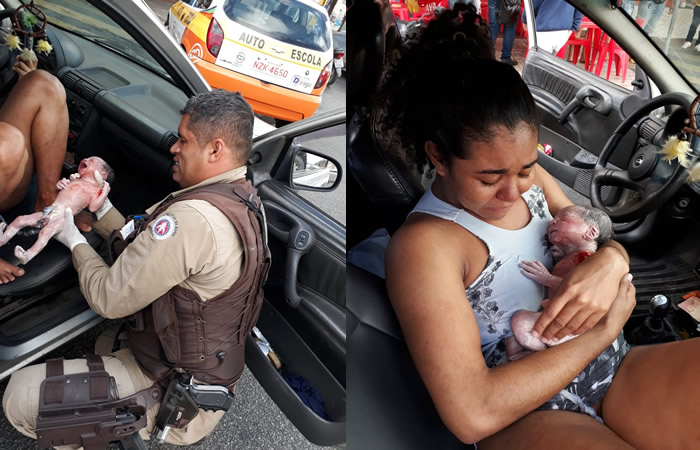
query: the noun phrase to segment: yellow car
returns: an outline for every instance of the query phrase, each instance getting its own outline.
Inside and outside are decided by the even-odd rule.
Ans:
[[[313,0],[191,0],[177,2],[170,8],[166,24],[170,32],[181,45],[192,61],[212,87],[241,92],[257,113],[285,121],[296,121],[312,116],[321,101],[321,95],[333,70],[332,61],[332,42],[330,21],[326,10]]]

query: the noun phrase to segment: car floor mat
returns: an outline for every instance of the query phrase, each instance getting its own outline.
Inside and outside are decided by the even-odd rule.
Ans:
[[[636,289],[637,306],[635,308],[635,312],[642,309],[647,313],[649,302],[652,297],[658,294],[662,294],[672,301],[688,293],[700,288],[700,278],[695,272],[692,266],[679,257],[674,256],[647,263],[630,265],[630,271],[633,276],[633,284]]]

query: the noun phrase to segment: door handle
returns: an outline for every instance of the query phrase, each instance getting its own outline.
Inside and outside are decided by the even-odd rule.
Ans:
[[[571,100],[560,114],[558,119],[561,124],[565,123],[571,114],[578,112],[583,107],[593,110],[602,115],[607,116],[612,110],[612,99],[609,94],[591,85],[587,85],[581,87],[576,93],[574,99]]]
[[[285,266],[284,291],[287,304],[293,308],[298,308],[302,297],[298,294],[297,285],[297,276],[299,263],[303,255],[312,249],[316,241],[313,229],[304,221],[275,203],[266,201],[264,205],[266,213],[269,233],[286,244],[287,250]]]

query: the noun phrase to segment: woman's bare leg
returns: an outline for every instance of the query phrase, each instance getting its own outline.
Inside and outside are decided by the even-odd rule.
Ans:
[[[23,180],[20,201],[24,195],[35,170],[37,175],[38,192],[35,210],[39,210],[53,202],[56,196],[56,188],[65,155],[68,129],[68,115],[65,90],[61,84],[53,75],[41,70],[35,70],[20,78],[12,90],[7,100],[0,110],[0,121],[16,127],[24,137],[26,150],[30,161],[13,169],[17,172],[21,172]],[[7,208],[15,205],[4,206],[0,207]]]
[[[32,179],[33,161],[29,152],[26,147],[24,136],[19,129],[7,123],[0,122],[0,211],[12,208],[21,202],[25,197]]]
[[[534,449],[543,450],[575,450],[608,449],[632,450],[633,448],[606,426],[585,414],[568,411],[534,411],[498,433],[478,443],[478,450],[530,450]]]
[[[700,428],[695,408],[700,402],[700,339],[692,339],[683,341],[650,346],[633,347],[625,357],[602,403],[602,416],[608,426],[629,443],[640,449],[661,449],[700,448]]]

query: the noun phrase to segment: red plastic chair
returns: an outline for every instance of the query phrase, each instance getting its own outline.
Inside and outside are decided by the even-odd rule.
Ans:
[[[616,75],[620,77],[620,71],[622,71],[622,82],[626,82],[626,77],[629,60],[629,55],[611,38],[603,32],[599,42],[593,42],[591,58],[591,63],[588,70],[592,70],[595,64],[595,75],[600,76],[605,61],[608,60],[608,67],[606,79],[609,79],[613,63],[615,63]],[[642,27],[646,19],[638,18],[634,20]],[[595,62],[597,56],[597,64]]]
[[[410,21],[410,14],[407,5],[403,3],[398,3],[392,2],[391,7],[394,14],[397,19],[401,20]]]
[[[481,0],[480,5],[481,3],[481,8],[480,15],[487,23],[489,20],[489,16],[488,11],[489,13],[488,4],[488,0]]]
[[[609,79],[613,63],[615,63],[615,70],[616,76],[620,76],[620,72],[622,71],[622,82],[625,83],[628,66],[629,56],[613,39],[604,34],[601,40],[600,52],[595,70],[595,75],[600,76],[604,64],[607,58],[608,63],[606,79]]]
[[[592,36],[586,36],[585,38],[577,38],[573,32],[565,44],[556,55],[563,59],[566,57],[566,49],[573,46],[573,62],[575,66],[579,60],[580,52],[583,51],[585,69],[588,70],[591,63],[591,58]],[[592,29],[587,32],[592,35]]]

